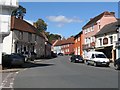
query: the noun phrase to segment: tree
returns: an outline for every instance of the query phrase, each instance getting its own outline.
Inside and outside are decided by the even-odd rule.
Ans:
[[[23,17],[26,13],[26,9],[20,5],[19,6],[19,7],[12,12],[12,16],[14,16],[18,18]]]
[[[44,20],[40,19],[38,19],[34,24],[34,25],[38,30],[39,32],[43,32],[47,30],[47,25]]]
[[[52,42],[52,40],[61,40],[61,35],[55,34],[49,34],[48,39],[49,42]]]

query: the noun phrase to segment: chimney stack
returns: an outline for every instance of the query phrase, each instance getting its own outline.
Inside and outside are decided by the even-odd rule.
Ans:
[[[114,16],[115,16],[115,12],[109,12]]]
[[[23,16],[19,16],[18,18],[23,20]]]

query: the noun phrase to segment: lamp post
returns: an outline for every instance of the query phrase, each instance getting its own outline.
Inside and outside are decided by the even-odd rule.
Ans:
[[[3,45],[2,47],[3,41],[3,39],[10,34],[11,22],[11,15],[12,11],[18,7],[18,0],[0,0],[0,68],[2,68],[2,49]]]

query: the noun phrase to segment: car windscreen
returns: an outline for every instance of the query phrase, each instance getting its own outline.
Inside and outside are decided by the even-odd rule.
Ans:
[[[95,54],[95,57],[98,58],[105,58],[107,57],[103,54]]]
[[[74,56],[79,59],[82,59],[82,57],[78,55]]]
[[[11,55],[11,58],[22,58],[18,55]]]

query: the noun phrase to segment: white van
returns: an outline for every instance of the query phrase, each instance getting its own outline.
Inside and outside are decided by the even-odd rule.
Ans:
[[[85,58],[85,62],[87,65],[91,64],[89,65],[99,66],[97,65],[102,65],[109,66],[110,62],[110,61],[103,52],[91,51],[89,52],[88,52]]]

